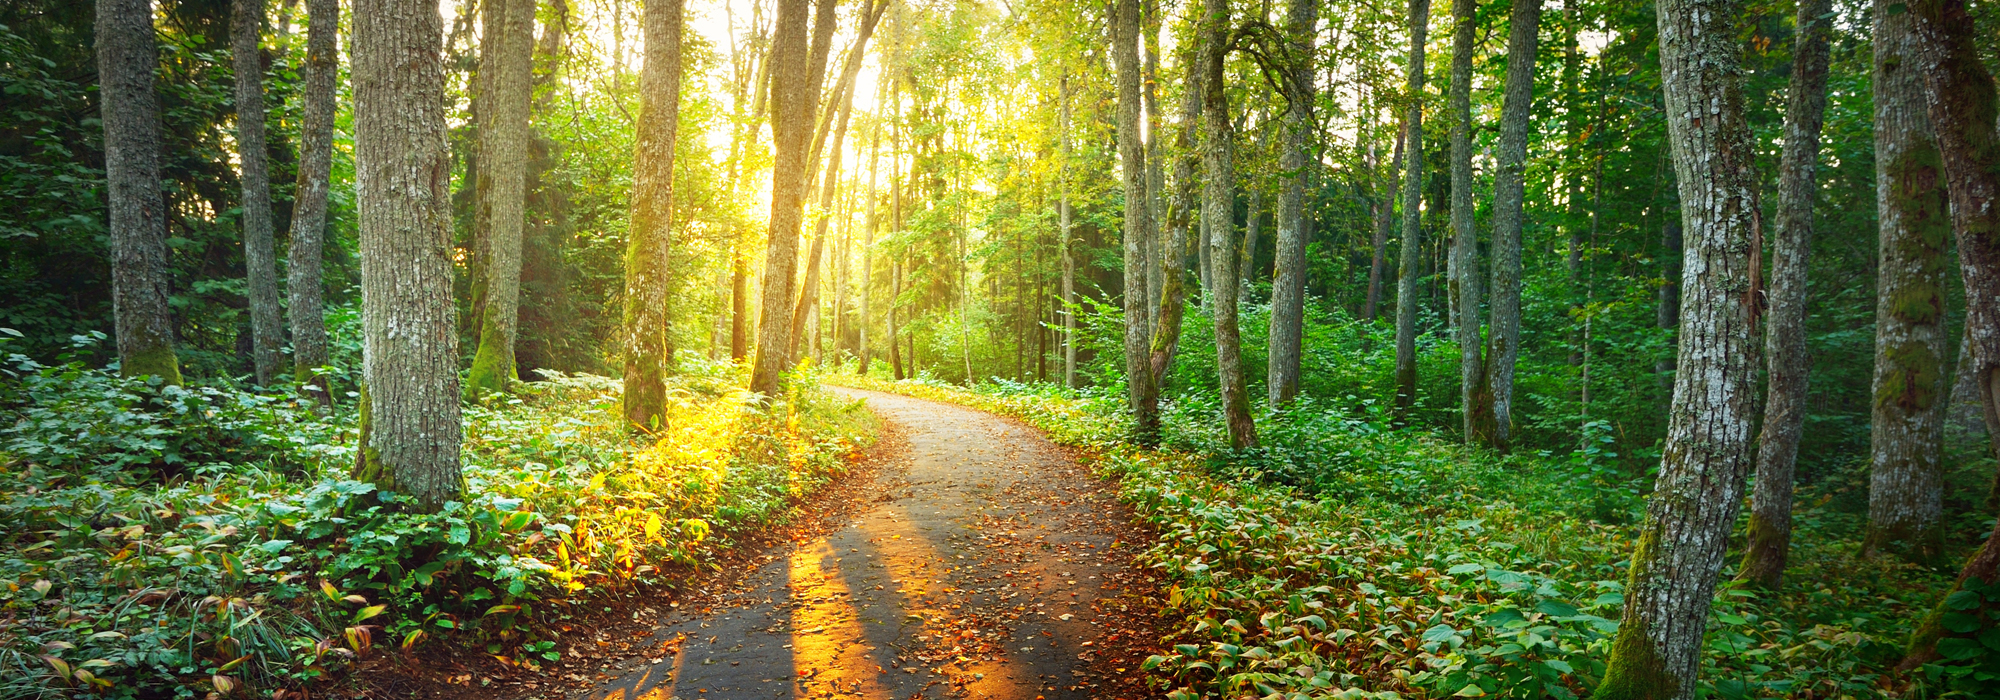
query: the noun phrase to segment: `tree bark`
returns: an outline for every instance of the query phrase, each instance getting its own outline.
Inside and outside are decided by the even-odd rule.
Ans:
[[[1173,257],[1174,244],[1163,234],[1161,223],[1166,217],[1166,165],[1163,145],[1165,124],[1158,103],[1163,81],[1160,76],[1160,35],[1164,22],[1160,0],[1141,0],[1141,18],[1137,28],[1142,34],[1140,45],[1143,56],[1141,82],[1145,128],[1145,218],[1143,222],[1144,276],[1148,315],[1142,330],[1149,339],[1159,331],[1166,280],[1170,270],[1184,270],[1184,263]],[[1154,392],[1163,391],[1156,376]]]
[[[308,21],[306,58],[304,71],[302,140],[287,259],[287,287],[295,379],[305,384],[323,408],[331,408],[333,398],[326,377],[317,370],[330,361],[324,318],[321,275],[331,164],[331,151],[336,108],[338,0],[307,0]]]
[[[750,390],[772,398],[778,395],[781,376],[789,368],[791,340],[790,308],[792,304],[805,190],[805,168],[817,87],[811,84],[807,51],[808,0],[779,0],[772,44],[771,66],[771,107],[774,142],[773,189],[764,277],[762,283],[758,340]]]
[[[1448,108],[1451,113],[1450,145],[1451,197],[1450,223],[1453,231],[1451,297],[1456,304],[1456,339],[1461,351],[1461,410],[1463,439],[1468,443],[1490,443],[1490,409],[1482,355],[1480,270],[1475,222],[1472,162],[1471,83],[1475,36],[1475,0],[1454,0],[1454,47]]]
[[[1729,534],[1739,509],[1750,458],[1750,427],[1754,421],[1753,334],[1758,302],[1752,280],[1754,152],[1740,92],[1742,46],[1736,36],[1743,9],[1736,0],[1663,0],[1657,7],[1666,118],[1688,240],[1679,366],[1662,463],[1626,581],[1624,612],[1595,699],[1695,698],[1702,637]]]
[[[1766,335],[1767,393],[1760,435],[1746,550],[1739,577],[1773,590],[1780,586],[1789,551],[1795,459],[1803,423],[1810,362],[1804,328],[1819,146],[1825,106],[1831,29],[1831,0],[1805,0],[1799,4],[1781,164]]]
[[[1118,108],[1117,139],[1125,206],[1123,220],[1124,341],[1128,398],[1135,415],[1136,439],[1143,444],[1152,444],[1158,440],[1157,387],[1149,367],[1149,329],[1148,244],[1149,217],[1146,152],[1140,131],[1142,106],[1138,44],[1140,20],[1139,0],[1113,0],[1111,23],[1112,57],[1116,65],[1116,84]]]
[[[1063,387],[1076,388],[1076,368],[1077,362],[1075,308],[1076,304],[1075,287],[1076,266],[1072,248],[1072,217],[1068,171],[1071,154],[1069,94],[1067,76],[1061,82],[1061,145],[1063,158],[1060,175],[1061,189],[1058,214],[1060,242],[1062,311]]]
[[[1238,315],[1237,253],[1232,214],[1234,199],[1234,140],[1225,83],[1224,63],[1229,50],[1231,27],[1229,0],[1205,0],[1199,40],[1204,73],[1202,125],[1205,139],[1202,147],[1205,175],[1202,222],[1211,232],[1207,241],[1210,258],[1216,346],[1222,405],[1231,447],[1238,449],[1256,447],[1257,437],[1242,367]]]
[[[869,324],[872,314],[872,270],[874,263],[873,251],[875,236],[881,222],[877,183],[882,116],[878,110],[871,127],[869,154],[869,179],[867,199],[868,215],[862,250],[860,297],[860,316],[857,342],[858,350],[857,375],[867,376],[871,356],[870,337],[868,332]],[[883,72],[876,94],[880,96],[891,81],[889,75]]]
[[[163,146],[159,102],[153,83],[159,56],[151,0],[97,0],[95,28],[108,200],[114,329],[121,372],[125,377],[158,376],[171,385],[182,381],[174,349],[174,332],[168,304],[171,276],[166,245],[166,213],[160,166]]]
[[[1966,0],[1923,0],[1907,4],[1924,42],[1919,55],[1928,110],[1942,156],[1942,171],[1948,183],[1953,226],[1968,303],[1967,331],[1974,339],[1972,354],[1988,435],[2000,436],[2000,344],[2000,272],[2000,168],[2000,134],[1996,134],[1996,86],[1980,56],[1976,25]],[[1941,639],[1969,635],[1948,632],[1941,626],[1945,613],[1952,612],[1942,605],[1918,627],[1901,667],[1904,671],[1937,657]],[[1955,592],[1964,591],[1973,580],[1989,587],[2000,580],[2000,524],[1996,526],[1983,546],[1962,568]],[[1990,620],[2000,604],[1988,592],[1978,610]]]
[[[1868,528],[1861,550],[1866,557],[1888,552],[1925,562],[1940,554],[1943,543],[1941,437],[1943,410],[1947,402],[1944,366],[1950,351],[1944,312],[1951,225],[1938,146],[1925,111],[1917,53],[1920,41],[1910,13],[1890,10],[1888,1],[1877,2],[1875,25],[1874,121],[1879,243]]]
[[[1523,216],[1526,152],[1534,99],[1534,75],[1541,15],[1540,0],[1514,0],[1511,13],[1505,93],[1501,114],[1497,166],[1494,177],[1491,290],[1489,343],[1491,348],[1487,374],[1491,444],[1504,452],[1511,447],[1515,368],[1520,351],[1521,237]]]
[[[673,177],[683,67],[681,61],[684,26],[684,0],[656,0],[647,3],[641,20],[644,45],[640,82],[641,107],[637,125],[631,222],[625,261],[624,330],[625,351],[623,413],[629,427],[645,431],[660,431],[666,418],[664,374],[673,361],[668,349],[669,321],[667,315],[671,284],[671,257],[674,187]]]
[[[484,110],[478,132],[479,158],[485,179],[477,189],[487,224],[480,314],[477,320],[477,347],[465,387],[469,399],[487,392],[505,392],[517,373],[514,348],[517,332],[525,204],[535,9],[535,0],[485,0],[479,69],[488,93],[482,96]],[[650,395],[643,387],[628,386],[625,396],[629,415],[633,405],[645,405]],[[635,184],[635,199],[642,203],[652,193]],[[632,240],[650,239],[654,231],[634,233]],[[628,346],[627,370],[634,369],[634,359]],[[643,361],[661,363],[657,352]],[[641,298],[649,298],[650,290],[637,290]],[[649,175],[635,172],[635,180]],[[635,290],[627,289],[628,301]],[[663,286],[663,277],[654,281]]]
[[[264,0],[233,0],[230,27],[230,42],[235,78],[236,138],[240,166],[241,220],[252,334],[252,356],[256,383],[263,387],[277,383],[283,339],[283,323],[278,294],[276,253],[273,232],[268,145],[266,137],[261,34],[265,21]]]
[[[1422,94],[1424,82],[1424,56],[1429,16],[1429,0],[1409,0],[1409,17],[1410,46],[1406,68],[1406,155],[1408,159],[1403,194],[1403,220],[1398,272],[1395,363],[1395,410],[1404,415],[1414,405],[1417,375],[1415,355],[1415,320],[1418,301],[1416,288],[1421,256],[1421,213],[1424,163],[1422,124]]]
[[[463,491],[459,457],[462,434],[453,286],[443,72],[440,58],[442,23],[435,3],[424,0],[357,0],[353,12],[353,75],[356,177],[363,286],[364,382],[361,412],[362,438],[356,478],[412,499],[423,509],[434,510]]]
[[[1406,115],[1399,115],[1391,165],[1385,177],[1380,183],[1383,193],[1377,205],[1374,233],[1371,242],[1371,264],[1363,317],[1371,324],[1379,318],[1381,295],[1387,266],[1386,251],[1391,231],[1394,225],[1395,201],[1398,194],[1397,181],[1402,172],[1407,134]]]
[[[828,122],[833,128],[831,140],[821,145],[830,145],[831,159],[824,178],[818,207],[829,215],[820,217],[814,226],[813,241],[804,282],[797,305],[793,308],[791,333],[796,344],[804,335],[809,315],[819,301],[818,289],[821,272],[821,263],[840,173],[844,141],[851,116],[855,77],[859,71],[868,41],[876,24],[888,6],[887,1],[879,4],[864,4],[862,8],[863,21],[828,106]]]
[[[1287,110],[1283,118],[1282,152],[1279,167],[1285,174],[1277,210],[1271,307],[1268,338],[1267,399],[1273,408],[1289,403],[1298,393],[1302,359],[1305,288],[1307,269],[1306,249],[1310,235],[1304,211],[1306,192],[1312,176],[1309,168],[1316,163],[1305,154],[1313,128],[1312,105],[1316,98],[1314,62],[1317,3],[1313,0],[1292,0],[1289,6],[1287,30],[1291,53],[1297,58],[1286,75]],[[1371,272],[1371,299],[1368,313],[1372,315],[1379,276],[1379,264]],[[1379,242],[1374,256],[1380,261]]]
[[[1148,369],[1153,390],[1145,410],[1157,418],[1159,400],[1180,341],[1188,291],[1186,261],[1193,256],[1206,261],[1206,240],[1193,237],[1195,232],[1207,229],[1198,222],[1202,208],[1197,172],[1203,157],[1200,143],[1202,106],[1205,99],[1206,59],[1198,50],[1189,50],[1183,62],[1186,73],[1175,153],[1172,200],[1160,248],[1161,268],[1156,271],[1159,295],[1153,315],[1154,323],[1148,345]],[[1190,256],[1189,246],[1197,248],[1203,255]]]

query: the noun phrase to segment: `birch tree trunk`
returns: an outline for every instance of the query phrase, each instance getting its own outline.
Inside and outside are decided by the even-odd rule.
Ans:
[[[1304,211],[1306,190],[1312,176],[1306,151],[1313,127],[1312,106],[1316,96],[1313,62],[1318,3],[1313,0],[1292,0],[1289,6],[1287,30],[1291,53],[1299,58],[1286,75],[1288,109],[1283,117],[1280,169],[1284,174],[1276,218],[1275,256],[1268,340],[1267,401],[1275,408],[1291,401],[1298,394],[1302,357],[1304,303],[1307,268],[1306,249],[1309,237]],[[1379,264],[1371,273],[1370,315],[1374,311],[1372,292],[1379,281]],[[1375,255],[1380,256],[1379,242]]]
[[[414,500],[423,509],[434,510],[463,491],[459,459],[462,436],[451,244],[444,91],[440,49],[443,25],[435,2],[427,0],[357,0],[353,12],[353,69],[355,152],[363,288],[364,380],[360,413],[361,436],[356,478]]]
[[[1204,73],[1202,125],[1205,139],[1202,147],[1205,175],[1202,222],[1211,232],[1207,241],[1209,252],[1218,368],[1223,411],[1232,448],[1256,447],[1257,438],[1242,368],[1238,314],[1237,255],[1232,214],[1234,199],[1234,140],[1225,83],[1224,63],[1229,50],[1231,27],[1229,0],[1204,0],[1199,43]]]
[[[182,381],[174,348],[173,327],[168,305],[171,277],[166,246],[166,216],[160,165],[163,144],[159,101],[153,83],[159,56],[151,0],[98,0],[94,22],[108,199],[114,328],[121,373],[127,377],[158,376],[171,385]]]
[[[1919,55],[1928,110],[1942,155],[1942,170],[1947,181],[1961,269],[1969,301],[1966,328],[1975,341],[1972,353],[1988,435],[2000,436],[2000,332],[2000,208],[2000,134],[1996,134],[1996,86],[1979,53],[1981,36],[1966,0],[1925,0],[1907,4],[1924,42]],[[1898,668],[1907,670],[1936,657],[1942,640],[1954,637],[1959,648],[1988,654],[1964,633],[1947,632],[1941,625],[1948,608],[1942,604],[1913,634],[1910,651]],[[1946,598],[1946,604],[1959,600],[1974,580],[1988,587],[2000,581],[2000,524],[1996,526],[1983,546],[1962,568],[1954,594]],[[1976,609],[1991,620],[2000,604],[1989,591]]]
[[[771,66],[771,108],[774,143],[772,198],[765,267],[762,283],[758,339],[750,389],[769,397],[777,397],[782,373],[789,369],[791,340],[790,315],[806,184],[805,168],[817,87],[810,82],[807,29],[808,0],[778,0],[772,43]]]
[[[1702,637],[1730,531],[1739,509],[1750,460],[1750,428],[1754,420],[1753,344],[1757,300],[1750,257],[1755,155],[1740,93],[1742,44],[1736,38],[1743,7],[1735,0],[1662,0],[1657,7],[1666,117],[1687,240],[1679,366],[1660,471],[1631,563],[1622,618],[1595,699],[1604,700],[1635,698],[1695,699]]]
[[[1911,13],[1888,9],[1894,3],[1884,0],[1875,5],[1874,127],[1879,241],[1868,529],[1861,548],[1865,557],[1889,552],[1924,562],[1938,555],[1942,547],[1942,471],[1940,442],[1947,387],[1943,369],[1950,350],[1945,325],[1944,300],[1951,227],[1940,155],[1925,108],[1917,54],[1920,42]]]
[[[1795,460],[1803,422],[1810,360],[1803,328],[1808,297],[1807,268],[1811,247],[1819,142],[1825,106],[1831,29],[1831,0],[1806,0],[1799,4],[1785,127],[1785,143],[1781,159],[1766,345],[1768,387],[1758,450],[1747,545],[1739,577],[1773,590],[1780,586],[1789,551]]]
[[[1485,398],[1490,401],[1491,444],[1504,452],[1511,447],[1515,366],[1520,352],[1521,238],[1523,216],[1526,152],[1534,99],[1534,75],[1541,15],[1541,0],[1514,0],[1511,12],[1505,92],[1502,107],[1492,210],[1492,257],[1489,343],[1491,350]]]
[[[277,282],[277,267],[272,218],[268,145],[266,137],[261,34],[265,21],[264,0],[233,0],[230,27],[230,41],[235,77],[236,136],[240,173],[242,215],[240,221],[244,248],[252,338],[252,356],[256,382],[263,387],[277,382],[284,331]]]
[[[1407,165],[1403,193],[1402,239],[1400,243],[1397,296],[1395,380],[1396,393],[1394,405],[1399,414],[1404,414],[1413,406],[1416,398],[1415,321],[1417,303],[1417,281],[1421,259],[1421,215],[1423,176],[1422,92],[1424,83],[1424,57],[1429,15],[1429,0],[1409,0],[1409,17],[1410,45],[1406,67],[1406,147]]]
[[[517,334],[525,203],[534,42],[535,0],[485,0],[479,69],[488,93],[483,95],[484,117],[479,125],[479,158],[485,179],[477,189],[488,226],[486,230],[482,296],[477,323],[477,347],[465,387],[469,399],[487,392],[505,392],[517,375],[514,347]],[[641,209],[652,192],[637,184],[651,173],[635,172],[635,197]],[[643,387],[635,393],[627,386],[626,403],[644,405],[649,395]],[[631,240],[650,239],[654,231],[635,232]],[[628,345],[627,370],[635,361]],[[661,359],[656,352],[644,361],[658,363]],[[659,219],[660,235],[664,236],[665,219]],[[649,292],[638,290],[642,300]],[[654,97],[642,90],[643,99]],[[633,290],[627,289],[628,305]]]
[[[324,318],[321,274],[328,199],[338,71],[336,45],[340,11],[338,0],[307,0],[308,21],[306,59],[304,68],[302,141],[287,257],[287,287],[295,379],[308,385],[322,407],[331,408],[332,396],[325,376],[316,371],[330,361]]]
[[[1490,404],[1482,397],[1486,390],[1481,343],[1481,299],[1477,236],[1475,225],[1472,161],[1471,84],[1474,45],[1476,0],[1453,0],[1454,45],[1448,101],[1451,114],[1450,143],[1451,197],[1450,220],[1454,241],[1450,252],[1453,293],[1449,295],[1456,305],[1456,340],[1460,348],[1462,437],[1468,443],[1490,442],[1490,435],[1481,426],[1490,416],[1481,417],[1482,410],[1490,410]]]
[[[1139,0],[1113,0],[1111,19],[1112,57],[1116,63],[1117,117],[1117,140],[1125,205],[1123,221],[1124,342],[1128,398],[1135,415],[1136,439],[1143,444],[1153,444],[1158,438],[1157,387],[1149,367],[1149,313],[1147,220],[1149,216],[1146,153],[1140,130],[1141,115],[1140,62],[1137,43],[1140,23]]]
[[[682,74],[681,56],[684,27],[684,0],[653,0],[647,3],[641,20],[644,45],[640,82],[641,107],[638,117],[631,220],[625,263],[624,329],[625,351],[623,410],[629,427],[653,432],[665,428],[665,372],[674,359],[669,355],[667,310],[671,284],[671,255],[674,187],[673,179]]]

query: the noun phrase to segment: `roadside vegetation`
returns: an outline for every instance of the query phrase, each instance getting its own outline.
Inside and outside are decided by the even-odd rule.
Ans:
[[[667,590],[749,529],[784,522],[799,500],[843,471],[842,457],[873,438],[873,415],[802,380],[794,383],[791,400],[769,410],[752,401],[730,365],[690,366],[670,383],[665,429],[629,439],[618,414],[619,382],[601,377],[556,375],[465,408],[464,497],[435,512],[396,507],[396,496],[351,478],[357,441],[351,406],[321,416],[310,399],[196,380],[177,387],[65,361],[45,365],[16,353],[7,360],[0,400],[0,591],[0,698],[197,697],[211,693],[282,697],[338,675],[348,661],[445,638],[532,669],[556,659],[551,626],[606,598]]]

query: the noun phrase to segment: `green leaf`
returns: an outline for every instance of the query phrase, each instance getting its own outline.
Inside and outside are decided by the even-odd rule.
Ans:
[[[1548,615],[1556,617],[1571,617],[1578,614],[1577,608],[1564,602],[1551,600],[1544,600],[1536,605],[1536,610]]]
[[[1984,648],[1980,643],[1972,639],[1953,637],[1949,637],[1938,640],[1937,651],[1946,659],[1956,661],[1969,659],[1984,654]]]
[[[1430,628],[1423,633],[1422,637],[1425,641],[1438,642],[1443,642],[1449,640],[1456,634],[1456,630],[1450,626],[1445,624],[1439,624]]]
[[[1958,612],[1949,612],[1942,615],[1940,621],[1941,625],[1950,632],[1962,634],[1974,632],[1982,626],[1981,620],[1976,616]]]
[[[1557,659],[1551,659],[1544,662],[1550,668],[1564,674],[1569,674],[1574,672],[1573,667],[1565,661]]]
[[[1480,572],[1485,569],[1484,565],[1473,563],[1467,563],[1454,566],[1448,569],[1447,573],[1454,576]]]
[[[1980,603],[1980,596],[1975,592],[1967,590],[1960,590],[1952,593],[1944,601],[1945,607],[1954,610],[1970,610],[1978,607]]]

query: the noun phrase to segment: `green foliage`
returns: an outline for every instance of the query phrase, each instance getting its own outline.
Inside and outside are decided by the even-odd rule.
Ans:
[[[0,381],[0,425],[0,615],[0,697],[56,698],[89,691],[116,698],[306,687],[359,657],[455,634],[529,667],[550,660],[555,625],[584,600],[674,584],[683,570],[706,563],[741,531],[784,520],[801,498],[839,473],[846,455],[873,432],[869,414],[804,382],[791,403],[765,409],[748,400],[733,366],[696,364],[669,391],[673,431],[634,441],[622,429],[614,380],[553,375],[492,406],[466,407],[465,497],[432,513],[403,508],[397,495],[349,478],[356,436],[350,415],[315,416],[311,399],[251,394],[222,386],[164,387],[69,363],[47,368],[16,356],[14,377]]]

